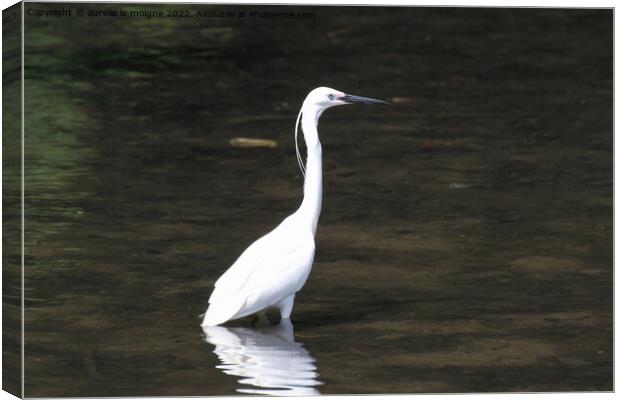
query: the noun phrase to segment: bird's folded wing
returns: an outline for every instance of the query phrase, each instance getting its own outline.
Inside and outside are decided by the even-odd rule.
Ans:
[[[250,309],[256,309],[258,310],[278,302],[301,289],[307,279],[311,269],[315,249],[313,241],[302,243],[294,248],[290,248],[283,251],[274,256],[271,263],[262,265],[254,270],[252,274],[246,281],[241,290],[246,294],[246,307]]]
[[[315,248],[313,239],[311,235],[305,240],[294,240],[290,237],[286,238],[274,236],[261,238],[251,245],[225,273],[215,284],[215,289],[208,302],[213,303],[217,301],[230,301],[243,297],[248,306],[256,307],[270,300],[279,301],[278,296],[295,293],[305,282],[310,271]]]
[[[266,242],[267,236],[263,236],[257,240],[244,251],[227,271],[216,281],[215,286],[217,288],[225,287],[229,290],[237,289],[243,285],[254,269],[258,267],[263,259],[261,250],[264,246],[263,243]]]

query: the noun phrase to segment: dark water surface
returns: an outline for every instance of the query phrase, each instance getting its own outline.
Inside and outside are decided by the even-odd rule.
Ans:
[[[63,396],[280,394],[612,390],[612,11],[604,10],[369,8],[274,8],[270,10],[314,11],[315,19],[214,18],[26,17],[26,396]],[[292,132],[298,110],[308,90],[323,85],[392,102],[391,107],[341,107],[324,113],[320,128],[324,158],[324,208],[317,234],[317,250],[313,272],[296,302],[291,326],[252,328],[250,318],[204,333],[199,326],[213,283],[251,242],[277,225],[300,204],[302,179],[296,166]],[[274,139],[276,148],[237,148],[228,143],[234,137]],[[246,11],[257,7],[183,6],[175,8]],[[128,10],[169,11],[170,6],[123,6]],[[61,8],[62,4],[26,5],[40,9]],[[80,6],[84,11],[122,6]]]

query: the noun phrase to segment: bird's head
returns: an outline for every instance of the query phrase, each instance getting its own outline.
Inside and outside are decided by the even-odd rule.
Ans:
[[[305,169],[302,160],[297,140],[299,123],[303,116],[302,123],[307,147],[319,145],[318,134],[316,129],[320,117],[325,110],[331,107],[349,104],[361,103],[362,104],[390,104],[384,101],[365,97],[352,95],[327,87],[319,87],[312,90],[307,96],[298,115],[295,127],[295,144],[298,163],[303,175],[305,176]]]
[[[327,87],[318,87],[311,91],[308,95],[304,103],[309,106],[315,106],[321,112],[328,108],[342,105],[359,103],[362,104],[388,104],[387,102],[371,98],[352,95]]]

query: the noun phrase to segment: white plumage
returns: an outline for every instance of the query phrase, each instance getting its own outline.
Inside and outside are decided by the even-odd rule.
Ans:
[[[294,294],[302,288],[310,272],[314,255],[314,237],[310,229],[304,230],[296,229],[295,215],[284,220],[276,229],[259,239],[246,249],[238,259],[218,280],[209,301],[210,305],[202,325],[218,325],[229,320],[240,318],[263,310],[268,306],[277,306],[285,311],[286,317],[290,316]]]
[[[304,199],[299,209],[273,230],[250,245],[235,262],[215,283],[215,288],[209,299],[209,306],[202,321],[202,326],[213,326],[272,308],[278,308],[283,319],[290,318],[296,293],[303,287],[310,273],[315,253],[315,244],[314,239],[321,210],[322,194],[322,151],[317,129],[318,120],[323,111],[330,107],[352,103],[385,104],[383,101],[346,94],[330,88],[320,87],[310,92],[304,102],[295,126],[295,140],[300,119],[308,153],[305,169],[297,147],[297,155],[304,178]]]

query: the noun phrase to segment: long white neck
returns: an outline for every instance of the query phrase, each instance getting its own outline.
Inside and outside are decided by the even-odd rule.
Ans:
[[[321,111],[315,106],[308,106],[304,104],[301,124],[307,149],[307,158],[304,185],[304,198],[298,212],[302,218],[311,224],[313,234],[315,235],[320,215],[322,203],[322,150],[318,135],[317,126]]]

